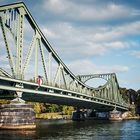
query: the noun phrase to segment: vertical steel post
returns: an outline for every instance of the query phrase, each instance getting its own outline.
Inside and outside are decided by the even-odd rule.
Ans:
[[[41,44],[41,37],[38,35],[39,36],[37,40],[39,45],[41,57],[42,62],[43,66],[43,68],[45,76],[46,83],[48,84],[48,76],[47,71],[46,67],[47,69],[46,64],[45,57],[43,48]]]
[[[49,52],[48,61],[48,79],[49,85],[52,85],[52,80],[51,82],[52,78],[51,80],[52,76],[51,70],[52,64],[51,62],[52,58],[52,52]]]
[[[37,82],[38,72],[38,49],[39,47],[37,41],[35,43],[35,78],[34,76],[35,80],[34,78],[35,82]]]
[[[65,75],[63,66],[62,65],[61,72],[62,76],[65,88],[66,90],[67,88],[66,76]]]
[[[22,57],[23,43],[23,39],[24,25],[23,27],[24,23],[24,17],[25,13],[24,8],[20,7],[19,9],[18,7],[19,15],[18,13],[18,17],[17,21],[18,20],[17,35],[17,43],[16,58],[16,78],[18,79],[22,79],[23,75],[22,77]]]
[[[60,63],[59,68],[58,79],[59,89],[61,85],[61,65]]]
[[[116,102],[117,100],[117,93],[115,81],[115,75],[112,75],[112,80],[113,92],[114,101]]]
[[[70,76],[71,75],[67,74],[67,84],[68,82],[67,88],[70,89]]]
[[[15,68],[13,58],[12,53],[9,46],[6,33],[5,26],[3,22],[3,20],[1,16],[0,18],[0,22],[2,30],[3,37],[4,39],[6,49],[9,61],[10,66],[12,73],[13,78],[15,78]]]

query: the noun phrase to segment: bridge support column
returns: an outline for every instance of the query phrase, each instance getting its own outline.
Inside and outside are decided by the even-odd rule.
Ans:
[[[108,120],[109,118],[109,112],[96,112],[96,118],[100,120]]]
[[[21,99],[22,97],[22,93],[24,93],[20,91],[16,91],[17,97],[10,102],[13,103],[23,103],[24,105],[25,101]],[[16,84],[15,87],[22,88],[23,88],[23,85],[21,84]]]
[[[21,99],[22,95],[22,92],[17,92],[17,97],[10,102],[13,103],[23,103],[24,105],[25,101]]]
[[[87,118],[90,119],[96,119],[96,110],[92,109],[88,109],[87,112]]]
[[[10,104],[6,104],[0,105],[0,129],[32,129],[36,128],[35,121],[35,113],[33,109],[33,105],[26,104],[24,100],[21,99],[22,95],[22,92],[17,92],[17,98],[13,99]]]
[[[4,104],[6,105],[1,105],[0,108],[0,129],[32,129],[36,128],[36,125],[34,123],[35,119],[35,115],[32,105],[24,104]]]
[[[114,110],[109,112],[109,120],[118,121],[123,119],[122,116],[122,112],[121,111],[117,111],[115,108]]]
[[[84,111],[82,111],[78,108],[75,112],[73,112],[72,116],[72,120],[75,121],[84,121],[86,119],[86,115]]]

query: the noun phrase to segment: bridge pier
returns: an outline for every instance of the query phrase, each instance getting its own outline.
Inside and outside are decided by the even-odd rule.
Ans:
[[[36,125],[34,123],[35,119],[35,115],[32,105],[24,104],[15,104],[11,103],[13,104],[5,104],[0,106],[0,129],[32,129],[36,128]]]
[[[0,129],[32,129],[36,128],[36,126],[34,122],[35,122],[35,113],[33,109],[33,105],[26,104],[24,100],[21,99],[22,95],[22,92],[19,92],[17,93],[18,97],[13,100],[12,100],[10,104],[6,104],[0,105]]]
[[[91,111],[90,113],[86,111],[87,112],[83,111],[80,111],[82,110],[78,109],[74,112],[73,112],[72,116],[72,120],[77,121],[83,121],[87,119],[88,120],[92,119],[95,120],[105,120],[118,121],[123,120],[122,113],[121,111],[117,111],[115,108],[114,110],[109,112],[105,112]]]
[[[96,112],[96,118],[100,120],[108,120],[109,118],[109,112]]]
[[[79,108],[74,112],[72,114],[72,120],[75,121],[84,121],[86,118],[86,114],[83,110],[82,112]]]
[[[123,119],[122,112],[121,111],[117,111],[116,108],[112,111],[106,112],[101,111],[103,112],[101,112],[93,110],[89,110],[91,111],[87,113],[87,119],[92,119],[97,120],[95,119],[100,120],[122,120]]]
[[[109,112],[109,120],[116,121],[122,120],[123,119],[122,116],[122,112],[121,111],[117,111],[115,108],[114,110]]]
[[[10,102],[13,103],[20,103],[25,104],[25,101],[21,99],[22,95],[22,92],[15,92],[17,93],[17,97]]]

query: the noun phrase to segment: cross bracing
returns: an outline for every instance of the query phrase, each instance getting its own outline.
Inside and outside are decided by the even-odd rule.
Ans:
[[[115,74],[89,75],[88,76],[76,77],[67,67],[63,62],[47,40],[45,36],[42,32],[24,3],[22,2],[5,5],[0,7],[0,18],[1,32],[0,36],[2,41],[0,48],[1,56],[5,57],[5,61],[0,60],[0,89],[9,91],[18,92],[22,92],[23,96],[26,100],[30,100],[44,102],[60,103],[65,104],[84,107],[88,108],[99,108],[102,106],[109,108],[117,107],[118,109],[127,110],[128,106],[124,101],[119,91],[119,87],[116,76]],[[98,88],[93,88],[85,84],[86,80],[96,77],[105,78],[107,82],[106,84]],[[43,85],[38,87],[37,80],[39,74],[43,79]],[[39,95],[47,95],[46,99],[40,99]],[[33,96],[29,97],[33,94],[37,94],[39,99]],[[9,67],[4,67],[6,63]]]

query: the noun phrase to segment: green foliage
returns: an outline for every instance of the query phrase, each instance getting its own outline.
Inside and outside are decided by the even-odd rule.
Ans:
[[[120,88],[120,92],[122,96],[123,99],[128,103],[129,102],[128,89],[124,88]]]
[[[36,114],[42,113],[41,112],[41,107],[40,103],[34,103],[34,110]]]
[[[70,113],[74,110],[73,107],[69,106],[62,105],[50,104],[45,104],[46,110],[46,112],[50,113],[55,112],[62,112],[62,114],[66,114],[67,115],[72,114]]]
[[[54,104],[45,104],[46,112],[50,113],[53,112],[61,112],[61,109],[62,107],[58,105]]]
[[[139,107],[140,105],[140,88],[137,92],[137,98],[136,102]]]
[[[63,114],[67,115],[71,115],[74,110],[74,107],[68,106],[63,106]]]
[[[34,103],[34,109],[36,113],[36,114],[45,113],[58,113],[59,112],[64,115],[68,115],[72,114],[72,111],[74,111],[74,108],[70,106],[62,105],[51,104],[45,103]]]
[[[6,100],[2,99],[0,100],[0,104],[9,104],[10,102],[10,100]]]

